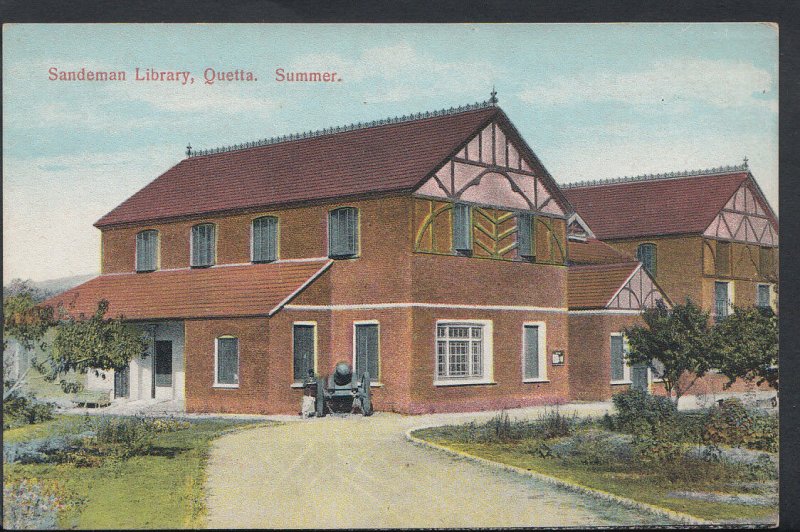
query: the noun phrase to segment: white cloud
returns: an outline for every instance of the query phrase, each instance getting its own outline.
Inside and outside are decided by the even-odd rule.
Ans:
[[[99,266],[99,231],[91,225],[110,210],[176,162],[175,149],[156,147],[147,147],[137,150],[113,153],[85,153],[63,156],[24,158],[4,157],[3,207],[4,239],[3,257],[4,283],[15,277],[30,278],[40,280],[78,274],[98,272]]]
[[[370,103],[407,101],[415,98],[436,96],[442,94],[473,94],[477,87],[485,92],[505,75],[505,70],[487,61],[474,61],[468,64],[462,62],[446,61],[418,51],[405,42],[390,46],[369,48],[363,51],[360,56],[346,59],[333,53],[316,53],[303,55],[295,59],[288,70],[305,71],[336,71],[346,82],[370,81],[370,87],[363,100]]]
[[[655,63],[649,68],[640,71],[621,74],[598,69],[573,77],[560,76],[524,90],[518,96],[527,103],[537,105],[560,105],[582,102],[616,101],[631,105],[681,104],[692,101],[699,101],[721,108],[734,108],[750,106],[761,107],[777,111],[777,99],[758,98],[757,95],[771,93],[776,81],[770,73],[751,64],[737,61],[694,59],[672,59]]]

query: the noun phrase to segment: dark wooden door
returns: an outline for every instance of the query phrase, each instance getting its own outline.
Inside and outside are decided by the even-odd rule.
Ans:
[[[155,398],[155,387],[172,387],[172,341],[159,340],[155,342],[155,352],[154,363],[153,382],[152,397]]]
[[[129,367],[127,366],[114,372],[114,397],[116,398],[129,397]]]

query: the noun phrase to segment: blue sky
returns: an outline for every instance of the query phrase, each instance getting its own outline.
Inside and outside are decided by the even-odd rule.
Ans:
[[[776,211],[778,180],[778,28],[767,24],[707,24],[261,25],[132,25],[5,25],[3,33],[3,121],[4,283],[17,276],[37,280],[99,271],[99,232],[92,223],[184,157],[186,143],[205,148],[486,100],[494,84],[502,107],[554,177],[560,182],[739,164],[746,155],[755,176]],[[48,69],[53,66],[61,70],[126,70],[130,79],[125,83],[49,82]],[[337,71],[343,82],[324,84],[292,84],[275,82],[276,69]],[[194,85],[131,81],[135,67],[192,71]],[[223,70],[245,69],[256,73],[258,82],[202,84],[204,68]]]

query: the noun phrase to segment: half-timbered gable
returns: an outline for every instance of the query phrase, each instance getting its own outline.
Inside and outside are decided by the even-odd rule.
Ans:
[[[703,233],[704,236],[717,239],[756,244],[764,246],[778,246],[777,225],[774,215],[752,179],[748,178],[735,192]]]

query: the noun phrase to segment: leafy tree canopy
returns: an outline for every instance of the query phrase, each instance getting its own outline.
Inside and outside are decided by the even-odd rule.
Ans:
[[[778,354],[779,350],[778,339],[778,318],[770,307],[734,307],[734,312],[717,324],[714,329],[711,354],[714,366],[729,379],[726,387],[730,386],[736,379],[741,378],[748,381],[755,381],[759,384],[766,382],[777,389],[778,383]]]
[[[698,378],[702,377],[710,368],[708,355],[711,332],[709,322],[709,314],[689,300],[684,304],[678,304],[669,310],[663,301],[659,300],[655,307],[647,309],[643,314],[644,326],[638,325],[625,329],[624,333],[628,339],[630,350],[626,357],[629,365],[645,363],[650,366],[664,382],[665,389],[671,398],[674,391],[676,403]],[[657,369],[654,361],[659,361],[662,367]]]
[[[16,339],[25,349],[32,349],[37,342],[44,348],[42,340],[47,330],[54,324],[53,309],[49,307],[41,307],[36,305],[44,299],[44,294],[38,289],[32,286],[31,282],[15,279],[4,289],[3,300],[3,348],[6,349],[8,338]]]
[[[48,380],[53,381],[72,370],[83,375],[90,370],[94,371],[124,368],[135,357],[141,355],[146,347],[146,343],[140,330],[130,324],[124,323],[122,317],[114,318],[104,318],[108,308],[107,300],[101,300],[95,313],[87,318],[81,314],[78,319],[70,316],[60,322],[57,327],[51,351],[38,363],[38,368]],[[70,385],[62,379],[62,387]]]

